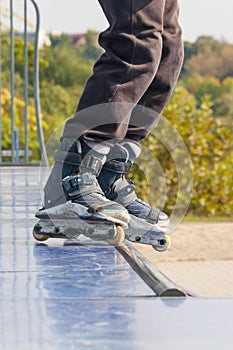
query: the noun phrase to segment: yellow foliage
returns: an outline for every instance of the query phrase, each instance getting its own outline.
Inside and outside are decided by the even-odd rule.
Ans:
[[[11,107],[11,94],[9,90],[5,88],[2,88],[1,100],[2,110],[2,146],[3,150],[11,149]],[[32,152],[32,156],[31,160],[39,160],[39,145],[37,135],[37,130],[35,108],[29,103],[28,110],[28,124],[29,144],[29,148]],[[14,120],[15,128],[19,133],[20,145],[20,149],[24,149],[24,145],[25,141],[24,139],[25,129],[24,120],[25,122],[25,102],[21,99],[17,97],[14,97]],[[48,128],[47,123],[43,122],[43,127]]]
[[[208,98],[204,99],[199,109],[194,97],[182,87],[177,87],[168,105],[163,114],[163,116],[171,122],[174,128],[186,144],[192,162],[193,180],[193,190],[191,202],[189,210],[192,214],[203,216],[228,215],[232,215],[233,209],[233,188],[232,184],[233,152],[232,129],[223,124],[222,119],[214,116],[211,108],[211,104]],[[178,177],[177,169],[174,163],[171,153],[152,133],[143,141],[143,145],[152,152],[163,170],[163,178],[166,182],[166,199],[165,210],[171,213],[176,202],[179,182],[187,177],[185,166],[184,169],[179,169],[181,177]],[[133,175],[133,178],[141,198],[148,201],[148,183],[141,173],[135,167]],[[153,192],[150,196],[156,205],[158,203],[158,199],[161,192],[161,184],[159,176],[153,181]],[[162,140],[173,138],[175,135],[169,135],[169,130],[166,127],[158,129]],[[158,171],[154,168],[147,170],[149,166],[146,158],[144,166],[148,174]],[[185,158],[182,163],[185,164]]]

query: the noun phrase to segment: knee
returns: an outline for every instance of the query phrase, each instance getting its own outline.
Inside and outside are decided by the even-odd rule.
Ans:
[[[148,67],[156,61],[161,56],[162,44],[162,35],[160,31],[154,29],[152,30],[139,31],[141,33],[135,33],[117,32],[107,31],[100,34],[99,39],[100,44],[111,57],[112,59],[121,61],[130,64],[140,65],[148,62]]]

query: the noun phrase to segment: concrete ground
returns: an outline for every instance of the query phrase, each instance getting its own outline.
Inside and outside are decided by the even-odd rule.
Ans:
[[[172,245],[169,251],[160,254],[150,247],[136,244],[137,249],[145,256],[162,272],[168,277],[178,284],[186,287],[201,296],[214,297],[233,297],[233,222],[223,223],[198,223],[182,223],[171,236],[172,240]]]

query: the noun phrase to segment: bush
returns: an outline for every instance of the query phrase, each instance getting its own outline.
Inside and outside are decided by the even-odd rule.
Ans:
[[[211,102],[207,99],[203,100],[199,109],[195,100],[183,87],[178,87],[175,91],[171,100],[164,112],[164,117],[170,121],[183,139],[187,147],[192,162],[193,172],[193,192],[189,212],[200,216],[231,215],[233,207],[232,168],[233,161],[232,138],[232,130],[223,124],[221,119],[214,117],[211,107]],[[152,133],[148,138],[144,140],[143,145],[152,152],[153,156],[157,159],[164,173],[163,179],[158,178],[153,181],[153,190],[156,196],[150,195],[151,203],[158,205],[164,178],[166,179],[166,195],[165,210],[171,213],[176,202],[179,181],[185,181],[187,176],[190,176],[185,165],[185,159],[183,159],[184,170],[179,169],[181,178],[179,178],[173,157],[166,147]],[[135,168],[133,178],[140,195],[143,200],[148,200],[148,185],[145,177],[139,169]],[[160,128],[160,139],[169,139],[170,135],[170,128],[165,126],[164,130]],[[148,166],[148,161],[146,158],[143,167],[145,170]],[[156,173],[156,169],[151,168],[149,172]]]

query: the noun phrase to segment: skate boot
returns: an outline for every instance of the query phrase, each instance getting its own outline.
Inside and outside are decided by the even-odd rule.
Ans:
[[[98,176],[101,170],[107,154],[110,150],[110,146],[103,144],[102,143],[98,150],[98,145],[96,145],[97,151],[85,145],[83,141],[76,141],[68,139],[62,139],[60,149],[55,152],[55,164],[50,176],[46,184],[44,192],[44,206],[47,209],[69,201],[88,207],[89,211],[106,213],[105,215],[113,218],[122,220],[127,223],[129,219],[127,212],[124,207],[117,203],[107,199],[99,185],[96,177]]]
[[[137,142],[128,141],[122,141],[114,146],[107,156],[107,160],[98,178],[99,183],[106,197],[124,206],[128,211],[132,215],[156,226],[162,231],[167,232],[168,230],[169,221],[168,216],[159,209],[150,207],[148,204],[137,198],[135,191],[135,187],[131,181],[126,181],[125,174],[129,172],[135,158],[137,158],[140,154],[141,150]]]
[[[153,209],[147,204],[139,200],[136,195],[134,189],[134,185],[126,180],[124,174],[129,171],[133,159],[137,157],[140,149],[138,145],[134,143],[128,151],[125,141],[123,145],[114,143],[110,150],[106,156],[106,160],[98,177],[99,183],[104,191],[105,196],[109,199],[115,201],[126,208],[131,215],[128,223],[128,227],[125,230],[125,237],[128,241],[151,245],[156,250],[160,252],[166,251],[170,246],[170,239],[168,235],[166,235],[168,223],[169,223],[167,215],[163,213],[158,209]],[[96,145],[95,148],[92,143],[84,142],[82,146],[85,155],[99,148],[98,153],[103,145],[103,144]],[[103,153],[103,148],[100,152]]]
[[[41,234],[47,232],[47,238],[56,236],[56,232],[67,232],[73,234],[72,227],[77,231],[77,224],[83,234],[94,239],[94,235],[97,239],[104,238],[105,230],[103,225],[111,222],[111,227],[109,226],[107,238],[111,237],[115,223],[119,227],[127,227],[130,218],[127,210],[120,204],[107,199],[104,194],[98,183],[97,178],[106,159],[106,156],[110,150],[110,146],[103,144],[100,147],[96,146],[95,150],[85,145],[84,141],[77,141],[69,139],[62,139],[60,147],[55,154],[55,163],[44,190],[44,208],[36,213],[36,217],[42,220],[34,229],[36,232],[36,239],[38,239],[37,233]],[[80,224],[80,218],[82,222],[83,231]],[[101,228],[104,233],[101,237]],[[74,225],[75,220],[79,223]],[[102,219],[101,225],[98,225]]]

